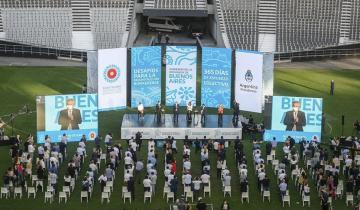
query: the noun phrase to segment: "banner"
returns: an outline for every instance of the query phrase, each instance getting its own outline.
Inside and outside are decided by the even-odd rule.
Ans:
[[[99,111],[114,110],[124,108],[126,107],[127,95],[127,48],[118,48],[114,49],[104,49],[98,51],[98,83]]]
[[[216,108],[221,104],[223,104],[225,108],[230,108],[231,92],[232,71],[231,67],[232,61],[232,50],[225,48],[203,48],[202,55],[202,75],[201,98],[201,103],[208,107],[212,107]]]
[[[197,48],[193,46],[168,46],[166,49],[166,105],[172,106],[177,100],[181,106],[185,106],[190,100],[195,106],[196,100],[196,87],[197,53]]]
[[[132,48],[131,55],[131,94],[131,107],[137,107],[138,103],[140,102],[146,107],[156,106],[155,105],[161,98],[161,47],[155,46],[157,47],[146,47]]]
[[[307,140],[312,140],[321,141],[322,115],[322,108],[323,100],[320,98],[290,97],[284,96],[274,96],[272,100],[272,111],[271,130],[266,130],[264,136],[264,140],[270,140],[274,137],[279,141],[284,141],[289,135],[293,138],[298,141],[304,138]]]
[[[88,51],[87,54],[87,93],[98,93],[98,55],[97,51]]]
[[[261,113],[262,112],[263,96],[263,54],[258,52],[252,51],[244,51],[236,50],[236,67],[235,90],[235,98],[237,102],[239,102],[241,110],[245,111]]]
[[[77,95],[66,95],[44,96],[38,96],[36,100],[37,104],[37,135],[38,143],[44,143],[45,137],[47,135],[51,138],[52,142],[60,142],[63,134],[67,135],[69,141],[79,141],[84,134],[88,140],[92,140],[98,135],[98,98],[97,94],[81,94]]]

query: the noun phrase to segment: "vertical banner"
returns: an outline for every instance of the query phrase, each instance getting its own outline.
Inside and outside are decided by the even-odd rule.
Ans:
[[[196,100],[196,81],[197,59],[197,47],[191,46],[168,46],[166,49],[166,105],[173,105],[177,100],[181,106],[185,106],[190,100],[195,106]]]
[[[140,101],[145,107],[155,106],[157,101],[161,100],[161,47],[158,46],[154,47],[146,47],[132,48],[131,55],[131,94],[131,107],[136,107]]]
[[[203,48],[202,55],[202,70],[201,103],[205,104],[208,107],[212,107],[216,108],[218,105],[223,104],[225,108],[230,108],[231,92],[232,71],[231,67],[232,59],[232,50],[225,48]]]
[[[88,51],[87,54],[87,93],[98,93],[98,55],[97,51]]]
[[[98,51],[98,89],[99,107],[99,111],[113,110],[120,109],[126,107],[127,95],[127,48],[117,48],[115,49],[104,49]]]
[[[44,96],[39,96],[36,98],[37,106],[37,139],[38,143],[44,143],[45,136],[49,136],[52,140],[52,142],[60,142],[63,135],[66,134],[70,142],[71,141],[80,141],[80,140],[84,134],[87,140],[94,140],[98,133],[98,94],[79,94],[77,95],[66,95]]]
[[[240,109],[244,111],[262,113],[263,95],[263,54],[258,52],[248,51],[244,51],[236,50],[236,67],[235,90],[235,98],[240,104]]]

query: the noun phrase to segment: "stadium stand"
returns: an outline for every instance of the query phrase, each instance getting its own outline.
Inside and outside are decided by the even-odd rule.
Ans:
[[[146,16],[168,16],[180,18],[198,17],[210,27],[208,31],[215,40],[218,47],[227,47],[266,52],[276,52],[281,53],[298,52],[359,43],[360,39],[360,0],[331,0],[323,2],[322,0],[187,0],[146,0],[142,1],[128,0],[22,0],[2,0],[0,4],[0,38],[6,41],[60,49],[94,50],[104,48],[125,47],[132,47],[139,35],[146,27]],[[150,43],[151,36],[146,38],[150,39],[143,43]]]

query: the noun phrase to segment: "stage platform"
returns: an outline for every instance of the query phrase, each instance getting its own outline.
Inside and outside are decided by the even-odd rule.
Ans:
[[[200,115],[193,117],[193,120],[189,125],[186,121],[186,115],[184,114],[179,115],[178,123],[174,123],[172,114],[166,114],[162,116],[162,123],[160,124],[156,123],[156,118],[154,114],[145,115],[144,120],[138,120],[137,114],[125,114],[121,126],[121,139],[128,139],[135,136],[138,131],[142,132],[143,139],[147,139],[151,138],[156,139],[163,139],[169,136],[172,136],[177,139],[184,139],[187,134],[190,139],[200,138],[201,139],[205,136],[211,139],[218,139],[222,136],[226,139],[234,139],[242,137],[242,129],[240,121],[243,118],[239,116],[239,127],[234,127],[232,123],[232,115],[224,115],[222,128],[218,126],[218,115],[207,115],[206,123],[204,125],[200,123]]]

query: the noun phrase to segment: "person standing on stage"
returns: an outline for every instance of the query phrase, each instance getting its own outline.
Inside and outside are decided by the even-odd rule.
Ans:
[[[174,122],[178,122],[179,112],[179,105],[177,101],[176,101],[173,107],[173,118]]]
[[[236,100],[234,100],[233,105],[233,122],[235,126],[238,126],[239,114],[240,113],[239,104]]]
[[[140,101],[137,108],[138,110],[138,121],[140,119],[144,120],[144,107],[142,103]]]
[[[157,122],[159,125],[161,122],[161,104],[159,100],[157,104],[156,103],[156,108]]]
[[[193,110],[193,106],[191,101],[189,101],[186,109],[187,113],[187,121],[190,122],[192,121],[192,116],[191,115]]]
[[[218,107],[218,125],[221,126],[222,126],[223,122],[224,107],[223,104],[220,104]]]
[[[205,124],[206,120],[206,112],[207,112],[205,104],[202,104],[200,112],[201,116],[201,123],[204,124]]]

